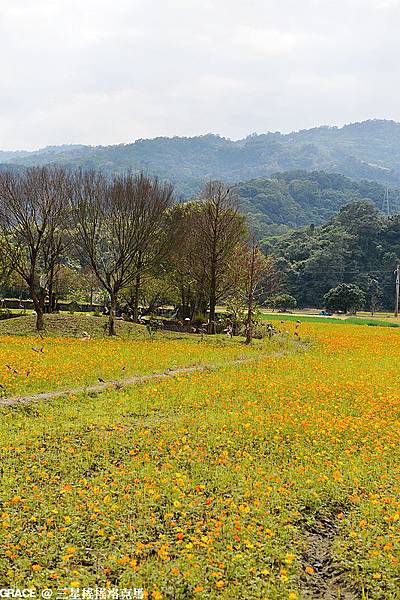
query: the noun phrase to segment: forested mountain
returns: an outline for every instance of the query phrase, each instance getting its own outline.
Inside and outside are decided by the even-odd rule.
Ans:
[[[0,163],[30,165],[56,163],[74,167],[99,168],[108,173],[130,169],[143,170],[147,173],[174,182],[179,197],[187,197],[199,191],[206,179],[215,178],[232,183],[258,178],[264,178],[276,172],[299,170],[323,170],[333,173],[340,173],[354,179],[367,179],[400,187],[400,124],[393,121],[373,120],[347,125],[341,128],[333,127],[322,127],[286,134],[277,133],[253,134],[241,140],[234,141],[212,134],[190,138],[180,137],[139,140],[133,143],[98,147],[79,145],[49,147],[33,152],[0,152]]]
[[[367,308],[382,306],[392,310],[394,303],[394,270],[400,257],[400,214],[388,218],[378,211],[374,205],[367,201],[358,200],[345,206],[324,225],[301,228],[286,235],[265,240],[263,247],[267,253],[274,256],[283,280],[283,288],[295,296],[300,306],[323,306],[324,302],[323,295],[341,282],[357,284],[365,292],[367,300]]]
[[[252,180],[236,185],[235,188],[240,198],[241,209],[247,216],[252,229],[259,239],[273,233],[283,233],[289,229],[311,224],[317,225],[324,223],[345,205],[356,200],[368,200],[378,209],[386,208],[385,203],[386,187],[378,183],[369,181],[357,182],[339,174],[332,174],[321,171],[316,172],[294,171],[295,172],[278,173],[268,178]],[[391,213],[400,212],[400,189],[389,189],[388,194]]]

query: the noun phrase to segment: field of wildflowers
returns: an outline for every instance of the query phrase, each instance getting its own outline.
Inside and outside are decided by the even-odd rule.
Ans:
[[[392,600],[399,597],[400,500],[399,393],[400,329],[320,323],[301,324],[302,337],[311,337],[316,342],[301,352],[263,357],[251,363],[136,386],[91,397],[84,395],[39,404],[2,408],[0,429],[2,478],[0,518],[0,584],[80,589],[97,586],[143,587],[147,598],[289,599],[318,598],[323,592],[334,597]],[[162,348],[155,359],[144,345],[141,355],[149,369],[161,370],[165,364]],[[66,372],[82,377],[77,357]],[[60,347],[72,342],[54,341],[54,362]],[[293,334],[294,322],[284,325]],[[199,344],[200,352],[212,352]]]
[[[133,340],[121,338],[107,339],[40,338],[27,336],[0,336],[0,396],[8,396],[83,386],[102,380],[122,379],[136,374],[140,375],[199,364],[219,364],[241,358],[256,356],[263,352],[268,352],[280,345],[266,342],[249,348],[238,342],[222,338],[214,340],[206,337],[201,343],[198,338],[170,339],[145,339]]]

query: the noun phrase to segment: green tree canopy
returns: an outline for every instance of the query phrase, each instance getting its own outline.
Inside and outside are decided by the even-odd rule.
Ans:
[[[338,312],[339,311],[346,313],[355,311],[363,306],[365,302],[365,294],[357,285],[342,283],[328,291],[324,296],[326,308],[331,309]]]

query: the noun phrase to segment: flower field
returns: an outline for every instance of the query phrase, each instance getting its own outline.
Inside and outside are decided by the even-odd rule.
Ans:
[[[320,323],[301,324],[302,336],[311,336],[316,342],[303,351],[262,357],[251,363],[136,386],[91,397],[82,395],[45,403],[1,408],[0,584],[60,588],[131,587],[145,588],[144,596],[155,600],[199,598],[292,600],[325,597],[393,600],[399,597],[400,501],[399,392],[400,329]],[[225,361],[232,349],[187,344],[186,361]],[[168,365],[162,343],[156,355],[143,345],[138,360],[145,369],[161,370],[178,359],[171,346]],[[61,377],[87,377],[91,367],[81,371],[76,359],[69,358]],[[59,349],[73,342],[55,340],[42,376],[64,353]],[[104,368],[115,359],[114,350],[102,348]],[[55,373],[50,385],[65,384]],[[285,325],[292,335],[295,323]]]
[[[145,374],[196,364],[220,363],[246,356],[250,357],[263,351],[268,351],[274,344],[262,344],[249,348],[237,343],[219,339],[198,343],[198,339],[142,339],[138,340],[120,339],[98,339],[48,338],[1,336],[0,341],[0,381],[2,396],[39,392],[71,387],[77,387],[96,382],[101,378],[105,380],[120,379],[137,374]]]

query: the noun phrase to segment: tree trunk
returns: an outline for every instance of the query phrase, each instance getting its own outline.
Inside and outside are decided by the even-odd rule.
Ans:
[[[209,308],[209,334],[215,334],[216,330],[216,275],[214,266],[213,265],[211,276],[210,285]]]
[[[254,298],[255,289],[256,281],[256,264],[257,248],[253,241],[251,249],[250,263],[249,267],[248,282],[248,309],[246,323],[246,338],[245,343],[250,344],[252,340],[253,336],[253,320]]]
[[[48,282],[48,313],[51,313],[50,314],[54,312],[54,300],[53,296],[54,296],[53,290],[54,284],[54,271],[52,267],[51,269]]]
[[[255,254],[255,250],[253,246],[252,250],[250,268],[249,279],[248,302],[248,309],[246,323],[246,338],[245,343],[250,344],[252,340],[253,334],[253,304],[254,300],[253,295],[254,280]]]
[[[179,317],[183,319],[190,318],[190,320],[193,320],[195,309],[192,300],[192,296],[190,286],[186,290],[184,286],[182,286],[180,291],[181,299],[181,305],[179,311]]]
[[[141,281],[141,277],[139,272],[138,272],[135,279],[134,291],[133,308],[133,321],[138,324],[139,318],[139,300]]]
[[[44,324],[44,303],[38,295],[34,287],[32,285],[30,290],[31,296],[33,301],[36,314],[36,331],[42,331],[45,329]]]
[[[109,336],[116,336],[115,325],[116,303],[117,298],[115,293],[112,293],[110,299],[110,310],[109,315],[108,332]]]
[[[56,311],[57,303],[57,296],[55,291],[49,290],[49,307],[48,312],[52,314]]]
[[[252,300],[249,299],[248,312],[246,321],[246,338],[245,342],[246,344],[250,344],[252,340],[253,336],[253,326],[252,319],[253,313],[252,304]]]
[[[45,327],[44,328],[44,323],[43,312],[40,308],[40,310],[36,310],[37,315],[36,318],[36,327],[37,331],[43,331]]]
[[[192,306],[193,313],[193,317],[196,315],[202,319],[204,321],[208,320],[207,319],[207,315],[208,303],[202,296],[197,296],[197,297],[193,303],[193,308]]]

